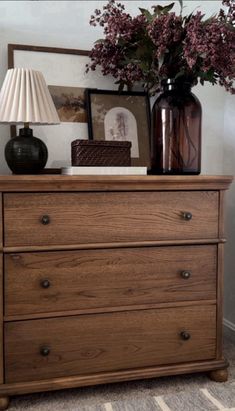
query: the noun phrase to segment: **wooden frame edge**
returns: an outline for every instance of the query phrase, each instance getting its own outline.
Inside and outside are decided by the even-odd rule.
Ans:
[[[88,56],[90,52],[87,50],[73,49],[65,48],[53,47],[41,46],[17,44],[8,44],[8,69],[10,69],[14,68],[14,51],[16,50],[20,50],[38,52],[42,52],[64,54],[71,54],[75,55]],[[10,128],[10,132],[11,138],[16,136],[16,126],[11,124]],[[58,174],[57,169],[54,169],[49,172]]]
[[[143,115],[146,115],[147,126],[146,135],[146,144],[148,141],[149,148],[148,152],[146,156],[146,165],[149,171],[151,164],[151,152],[150,148],[151,144],[150,138],[151,126],[150,121],[151,115],[150,104],[147,92],[143,91],[123,91],[102,89],[92,88],[87,88],[85,92],[85,98],[87,110],[88,124],[88,136],[89,140],[95,140],[100,141],[94,137],[94,131],[95,127],[93,123],[92,108],[92,98],[91,100],[92,95],[116,96],[125,97],[131,96],[134,97],[141,97],[145,99],[146,108],[146,112],[143,112]],[[141,136],[137,135],[138,145],[141,153],[140,146]],[[133,161],[138,161],[138,157],[133,157]],[[105,135],[104,138],[105,140]]]

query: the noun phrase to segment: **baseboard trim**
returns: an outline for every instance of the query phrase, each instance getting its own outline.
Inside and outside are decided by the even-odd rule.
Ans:
[[[235,332],[235,323],[232,322],[224,318],[223,321],[224,326]]]

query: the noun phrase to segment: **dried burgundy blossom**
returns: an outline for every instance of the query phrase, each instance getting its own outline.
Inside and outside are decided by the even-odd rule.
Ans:
[[[161,57],[165,53],[169,51],[169,50],[177,45],[181,39],[183,34],[182,20],[182,16],[176,16],[174,12],[164,15],[158,16],[148,25],[147,30],[149,36],[153,43],[156,47],[156,56]]]
[[[219,79],[219,84],[223,85],[227,90],[234,91],[231,80],[234,79],[235,73],[234,66],[235,68],[235,32],[219,20],[214,17],[204,22],[202,14],[199,11],[196,15],[192,17],[185,27],[186,31],[186,36],[184,42],[184,55],[188,64],[191,69],[200,70],[206,75],[209,73],[216,74],[208,80],[215,84],[218,76]]]
[[[223,0],[222,3],[224,5],[228,7],[227,20],[230,23],[234,26],[235,26],[235,1],[233,0]]]
[[[233,85],[235,77],[235,0],[223,0],[222,4],[228,7],[227,13],[221,9],[217,16],[206,19],[201,12],[187,16],[177,15],[171,11],[174,4],[166,6],[154,6],[152,13],[144,9],[140,9],[140,14],[134,17],[125,12],[125,8],[121,3],[117,3],[113,0],[109,0],[107,4],[103,7],[103,11],[96,9],[91,17],[90,24],[94,26],[99,25],[104,28],[105,38],[96,43],[90,53],[91,63],[87,66],[87,70],[95,70],[97,66],[101,67],[103,75],[113,75],[121,90],[124,86],[131,88],[135,82],[143,82],[146,89],[157,89],[161,81],[167,77],[176,78],[183,77],[189,79],[195,85],[199,79],[202,84],[206,81],[221,85],[231,92],[235,92]]]

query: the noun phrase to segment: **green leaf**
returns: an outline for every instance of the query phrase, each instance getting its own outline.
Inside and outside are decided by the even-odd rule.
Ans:
[[[124,89],[125,84],[124,83],[120,83],[118,89],[119,92],[122,92]]]
[[[118,85],[118,91],[121,92],[123,91],[125,86],[125,82],[123,82],[122,80],[118,80],[113,83]]]
[[[162,54],[158,59],[158,70],[160,70],[164,62],[164,54]]]
[[[213,84],[216,84],[217,82],[217,77],[216,73],[215,73],[213,68],[212,68],[206,72],[200,71],[199,71],[198,75],[200,78],[200,83],[203,84],[204,84],[204,81],[208,81]]]
[[[211,16],[202,22],[205,24],[210,23],[211,23],[214,19],[215,21],[216,15],[215,14]],[[204,13],[202,16],[202,20],[205,16],[205,15]]]
[[[235,26],[232,26],[232,23],[225,23],[225,27],[229,30],[233,32],[235,32]]]
[[[95,41],[95,44],[102,43],[106,40],[103,39],[99,39]]]
[[[152,6],[153,9],[155,14],[160,14],[163,8],[163,6],[158,5],[156,6]]]
[[[156,6],[152,6],[152,7],[154,11],[155,16],[157,15],[166,14],[174,7],[175,3],[172,3],[166,6],[162,6],[158,5]]]
[[[175,79],[179,78],[185,75],[185,72],[183,68],[182,70],[181,70],[176,74]]]
[[[189,22],[193,15],[193,12],[189,14],[189,15],[184,17],[183,20],[186,25],[188,22]]]
[[[183,0],[178,0],[180,4],[180,14],[182,14],[183,8]]]
[[[164,7],[163,8],[162,13],[165,14],[166,14],[174,7],[175,3],[174,2]]]
[[[149,12],[149,10],[143,8],[139,8],[139,9],[143,16],[144,15],[149,23],[150,22],[151,22],[153,18],[152,14]]]

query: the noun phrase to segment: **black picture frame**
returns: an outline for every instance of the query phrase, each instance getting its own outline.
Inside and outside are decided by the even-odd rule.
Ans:
[[[124,91],[122,92],[110,90],[91,89],[86,89],[85,95],[87,111],[88,125],[88,134],[90,140],[109,140],[132,141],[131,158],[131,166],[145,166],[150,170],[150,107],[148,95],[144,92],[132,91]]]

